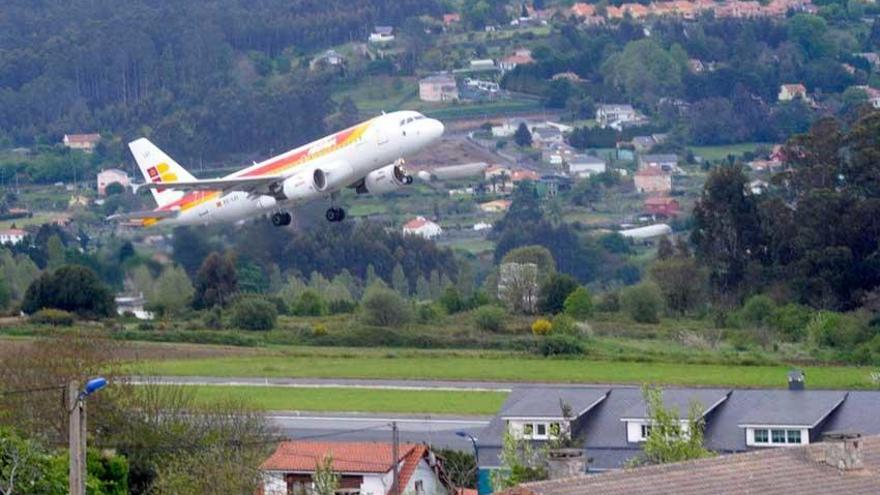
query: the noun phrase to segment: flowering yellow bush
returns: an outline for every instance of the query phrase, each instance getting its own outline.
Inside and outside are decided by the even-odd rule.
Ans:
[[[553,327],[551,322],[546,319],[541,318],[534,321],[531,327],[531,329],[534,335],[542,336],[547,335],[552,331]]]
[[[327,334],[328,332],[327,328],[325,324],[321,322],[317,323],[312,326],[313,334],[316,336],[323,336]]]

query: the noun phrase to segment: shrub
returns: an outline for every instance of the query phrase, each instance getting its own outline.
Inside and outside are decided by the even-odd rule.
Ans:
[[[329,302],[327,306],[328,313],[333,315],[338,314],[343,314],[353,313],[357,307],[357,303],[353,301],[341,299],[337,299]]]
[[[216,306],[206,312],[203,319],[203,323],[206,328],[215,330],[219,330],[223,328],[222,311],[220,307]]]
[[[532,323],[531,328],[534,335],[540,336],[544,336],[550,334],[553,329],[553,326],[551,322],[543,318],[539,318]]]
[[[448,314],[452,314],[457,313],[465,309],[465,304],[460,295],[458,290],[452,286],[448,286],[443,292],[439,300],[440,305],[443,307]]]
[[[233,305],[231,319],[233,326],[246,330],[265,331],[272,330],[275,326],[278,314],[274,304],[264,299],[256,297],[241,298]]]
[[[593,310],[591,297],[588,290],[583,287],[579,287],[565,298],[564,307],[565,314],[572,318],[579,321],[583,321],[592,315]]]
[[[411,317],[410,307],[397,292],[382,286],[375,285],[367,289],[364,294],[362,301],[364,319],[367,324],[371,325],[387,327],[400,326],[410,321]]]
[[[74,315],[67,311],[56,309],[48,308],[46,309],[42,309],[34,313],[29,317],[29,321],[36,324],[45,324],[55,326],[71,326],[75,320]]]
[[[419,303],[416,307],[417,313],[417,319],[419,323],[430,323],[438,321],[442,316],[436,305],[430,302]]]
[[[488,305],[479,307],[474,311],[473,316],[474,322],[478,329],[485,331],[496,332],[503,332],[505,325],[506,313],[501,307]]]
[[[768,296],[758,294],[747,299],[743,306],[738,312],[738,317],[743,324],[754,326],[762,326],[768,324],[771,317],[776,306],[773,300]]]
[[[327,335],[328,331],[327,326],[323,323],[318,322],[312,326],[312,332],[314,336],[318,337],[322,336]]]
[[[575,291],[578,287],[577,281],[569,275],[556,273],[550,276],[544,284],[540,287],[539,296],[539,308],[542,313],[555,314],[561,312],[564,308],[564,304],[568,296]]]
[[[52,272],[47,271],[31,283],[26,292],[22,305],[22,311],[28,314],[32,314],[44,308],[53,308],[71,312],[85,318],[109,317],[114,315],[116,311],[113,297],[109,290],[100,280],[93,270],[79,265],[65,265]]]
[[[810,308],[797,304],[788,304],[774,309],[770,319],[770,323],[786,340],[793,341],[802,341],[806,335],[806,329],[812,318],[813,312]]]
[[[614,313],[620,311],[620,294],[615,291],[603,293],[596,306],[596,310],[603,313]]]
[[[862,321],[853,315],[837,313],[828,311],[820,311],[814,315],[806,329],[811,342],[818,347],[829,347],[843,349],[851,349],[864,338],[866,328]]]
[[[312,289],[306,289],[297,298],[293,306],[293,313],[298,316],[320,316],[325,313],[324,302],[320,295]]]
[[[552,328],[554,334],[576,335],[578,332],[576,321],[571,317],[565,314],[561,313],[555,316],[552,320]]]
[[[582,355],[584,352],[584,348],[581,342],[575,337],[567,335],[552,335],[540,341],[537,347],[537,352],[541,355],[547,357],[569,355]]]
[[[662,296],[656,285],[645,283],[624,289],[621,298],[623,307],[634,321],[641,323],[659,323],[658,315],[662,306]]]

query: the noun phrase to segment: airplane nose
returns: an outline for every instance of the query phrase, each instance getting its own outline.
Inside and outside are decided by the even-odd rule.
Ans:
[[[438,120],[434,119],[429,119],[428,134],[432,140],[439,139],[443,135],[445,128],[442,122]]]

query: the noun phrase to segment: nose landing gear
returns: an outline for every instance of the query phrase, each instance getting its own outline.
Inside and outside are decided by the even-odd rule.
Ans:
[[[271,215],[271,221],[273,225],[277,227],[286,226],[290,224],[292,220],[291,214],[287,212],[276,212]]]
[[[346,214],[343,208],[336,207],[332,207],[327,210],[325,215],[326,219],[330,222],[340,222],[345,219]]]

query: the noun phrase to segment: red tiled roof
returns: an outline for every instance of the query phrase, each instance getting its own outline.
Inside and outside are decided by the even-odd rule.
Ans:
[[[649,206],[664,206],[673,204],[678,202],[674,199],[669,197],[659,196],[661,197],[649,197],[644,200],[644,205]]]
[[[432,222],[423,217],[418,217],[407,222],[404,226],[405,229],[412,229],[410,230],[418,229]]]
[[[0,235],[13,236],[23,236],[27,234],[27,232],[21,229],[2,229],[4,230],[0,230]]]
[[[68,142],[73,143],[92,143],[98,141],[100,138],[100,134],[92,133],[94,134],[69,134],[65,135]]]
[[[514,182],[518,182],[524,180],[538,180],[538,175],[536,171],[521,169],[523,170],[514,170],[511,174],[511,180]]]
[[[332,470],[339,473],[385,473],[391,470],[393,448],[390,443],[370,442],[330,442],[286,441],[280,443],[275,451],[260,467],[265,470],[293,472],[310,472],[315,470],[316,464],[327,456],[332,456]],[[410,444],[401,444],[399,448],[401,459],[406,461],[404,467],[408,465],[414,452],[425,453],[425,446]],[[412,466],[410,476],[416,467]]]
[[[659,167],[648,167],[643,169],[638,170],[635,174],[637,176],[656,176],[671,175],[671,173],[663,170]]]

